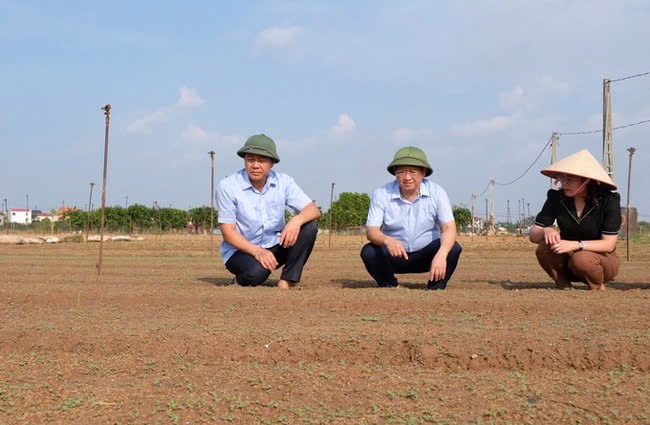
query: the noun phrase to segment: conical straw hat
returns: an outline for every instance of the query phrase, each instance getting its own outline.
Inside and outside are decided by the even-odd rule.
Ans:
[[[567,174],[587,178],[599,182],[607,188],[614,191],[618,188],[601,165],[588,150],[584,149],[558,161],[557,161],[547,168],[540,171],[543,175],[556,179],[559,174]]]

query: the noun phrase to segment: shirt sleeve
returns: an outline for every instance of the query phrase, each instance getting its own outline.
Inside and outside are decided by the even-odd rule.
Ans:
[[[449,198],[446,192],[442,187],[438,187],[436,195],[437,202],[437,206],[438,222],[442,224],[455,220]]]
[[[558,202],[557,199],[558,191],[551,189],[547,192],[547,199],[544,204],[541,211],[538,214],[535,219],[535,225],[542,227],[547,227],[552,226],[556,219],[555,206]]]
[[[380,201],[381,195],[379,189],[374,192],[370,204],[366,224],[366,226],[377,227],[381,227],[383,223],[384,219],[384,207]]]
[[[226,182],[223,179],[219,184],[216,194],[218,217],[218,222],[221,224],[232,224],[236,223],[236,200]]]
[[[621,218],[620,195],[614,192],[604,200],[603,211],[603,221],[601,227],[601,233],[604,235],[617,235],[621,227]]]
[[[308,197],[300,187],[299,187],[292,177],[286,176],[287,181],[286,184],[286,188],[285,192],[286,196],[286,205],[298,213],[310,203],[312,202],[312,199]]]

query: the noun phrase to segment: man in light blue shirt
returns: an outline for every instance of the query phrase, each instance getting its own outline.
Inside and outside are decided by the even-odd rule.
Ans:
[[[221,245],[221,252],[226,268],[235,275],[236,281],[243,286],[256,286],[265,282],[273,270],[284,265],[277,287],[287,289],[300,281],[303,268],[312,251],[317,232],[316,220],[320,215],[320,211],[315,204],[300,188],[290,176],[272,170],[273,165],[280,161],[274,141],[264,134],[251,136],[237,154],[244,159],[245,168],[219,182],[216,194],[219,221],[224,240]],[[285,225],[285,210],[287,206],[297,213]]]
[[[369,243],[362,248],[361,256],[367,270],[380,287],[398,287],[398,282],[394,274],[429,272],[427,289],[444,289],[456,268],[462,249],[456,240],[457,235],[455,222],[448,196],[443,188],[425,178],[432,174],[432,170],[423,151],[416,147],[409,146],[399,149],[386,169],[397,178],[376,190],[371,201],[366,224],[366,232]]]

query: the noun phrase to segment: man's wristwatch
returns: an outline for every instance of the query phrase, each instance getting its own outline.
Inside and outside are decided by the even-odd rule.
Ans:
[[[583,250],[585,246],[583,241],[578,241],[578,250]]]

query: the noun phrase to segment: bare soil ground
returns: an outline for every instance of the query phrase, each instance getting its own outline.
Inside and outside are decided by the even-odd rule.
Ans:
[[[0,246],[0,424],[84,424],[307,423],[404,424],[572,423],[633,424],[650,423],[650,245],[632,245],[632,262],[625,262],[624,244],[618,246],[623,261],[618,279],[604,292],[556,290],[534,260],[534,245],[519,237],[461,239],[464,251],[456,273],[446,292],[425,292],[425,275],[403,275],[398,289],[376,289],[359,260],[362,236],[335,236],[329,249],[327,236],[320,236],[299,288],[285,291],[270,287],[246,288],[234,286],[217,253],[210,255],[210,236],[150,236],[139,242],[106,242],[103,276],[96,276],[98,244],[66,243],[55,245]]]

